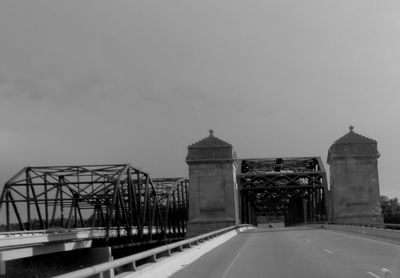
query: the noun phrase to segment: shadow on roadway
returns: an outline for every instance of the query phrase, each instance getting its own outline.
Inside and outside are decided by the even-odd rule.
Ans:
[[[309,227],[301,226],[298,226],[294,227],[288,227],[270,228],[259,228],[252,230],[245,231],[244,233],[269,233],[278,232],[289,231],[308,230],[320,230],[324,228],[322,227]]]

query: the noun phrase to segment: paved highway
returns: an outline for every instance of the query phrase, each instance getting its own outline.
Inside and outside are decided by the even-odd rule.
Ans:
[[[260,229],[242,233],[206,254],[193,263],[185,267],[171,277],[176,278],[198,277],[239,278],[267,277],[276,278],[336,278],[340,277],[351,278],[373,278],[400,277],[400,245],[350,234],[323,229],[295,228],[273,228],[271,229]]]

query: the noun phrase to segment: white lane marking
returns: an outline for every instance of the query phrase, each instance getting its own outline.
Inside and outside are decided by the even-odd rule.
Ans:
[[[371,275],[373,277],[377,278],[381,278],[381,277],[373,273],[368,271],[367,274]]]
[[[355,235],[351,235],[343,232],[330,230],[324,230],[333,233],[334,233],[347,236],[350,237],[356,238],[360,239],[374,242],[381,243],[385,245],[392,246],[399,248],[400,246],[399,244],[390,243],[383,241],[378,240],[364,237],[357,236]]]
[[[307,238],[305,239],[307,242],[311,242],[311,240]]]
[[[392,276],[392,272],[389,270],[385,268],[382,268],[382,270],[383,278],[391,278]]]
[[[323,249],[324,251],[330,254],[333,254],[333,252],[327,249]]]
[[[221,278],[226,278],[230,270],[240,255],[244,248],[246,244],[247,240],[246,240],[237,254],[226,269],[222,275]]]

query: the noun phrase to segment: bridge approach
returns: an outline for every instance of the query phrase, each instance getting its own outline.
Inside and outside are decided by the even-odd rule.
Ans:
[[[274,222],[284,222],[286,226],[332,220],[337,222],[382,223],[379,207],[379,188],[377,168],[378,151],[376,141],[355,133],[352,126],[350,132],[336,141],[329,150],[328,161],[331,167],[331,186],[329,191],[324,166],[320,157],[290,157],[238,159],[232,145],[216,137],[211,129],[209,136],[189,146],[186,161],[189,166],[189,178],[151,178],[148,173],[129,164],[25,167],[6,183],[0,198],[0,210],[7,222],[0,227],[8,232],[0,234],[0,275],[4,276],[8,267],[15,263],[13,269],[18,269],[18,260],[41,256],[40,261],[56,258],[55,254],[69,257],[89,258],[88,262],[79,258],[80,267],[95,264],[147,248],[241,224],[258,224]]]

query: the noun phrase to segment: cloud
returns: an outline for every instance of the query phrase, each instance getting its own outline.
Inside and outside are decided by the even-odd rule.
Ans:
[[[153,105],[170,105],[175,106],[191,104],[202,105],[210,105],[213,103],[219,103],[218,97],[214,94],[204,87],[198,87],[192,83],[191,85],[183,83],[178,80],[174,81],[159,79],[156,81],[151,78],[144,81],[140,81],[129,85],[132,92],[136,100],[140,103]]]
[[[67,79],[60,76],[51,76],[47,78],[44,78],[40,76],[21,76],[10,78],[0,74],[0,97],[7,99],[14,99],[35,102],[49,102],[59,104],[73,103],[84,97],[99,97],[103,96],[112,89],[113,83],[103,76],[95,74],[71,77]]]
[[[12,97],[16,95],[15,88],[14,84],[10,83],[2,82],[0,80],[0,95],[3,97],[8,98]]]
[[[40,79],[34,76],[23,76],[21,75],[12,77],[8,76],[3,73],[0,73],[0,90],[1,96],[7,99],[24,99],[32,101],[41,101],[47,98],[52,97],[56,97],[62,94],[63,89],[63,85],[60,80],[54,79]]]
[[[15,85],[7,74],[0,69],[0,97],[3,98],[9,98],[14,96],[17,95]]]

